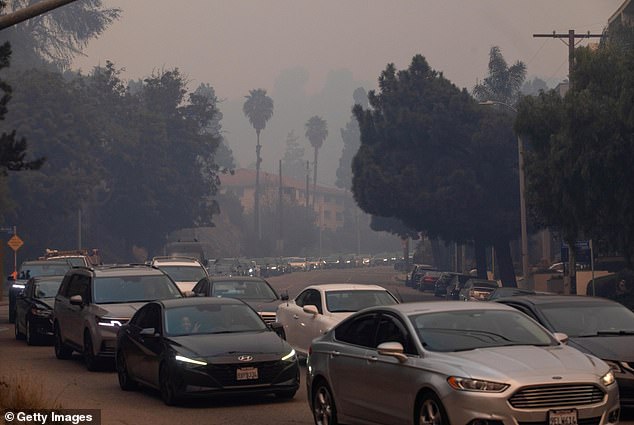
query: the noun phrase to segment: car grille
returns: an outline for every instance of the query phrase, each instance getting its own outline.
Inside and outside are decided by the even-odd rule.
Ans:
[[[557,407],[587,405],[601,402],[604,398],[605,394],[599,387],[592,385],[555,385],[551,386],[545,386],[525,388],[517,392],[509,399],[509,403],[515,408],[522,409],[536,409]]]
[[[268,384],[272,383],[289,363],[280,361],[274,361],[270,362],[249,363],[231,364],[211,364],[207,366],[207,373],[220,383],[220,385],[224,387],[249,385]],[[238,381],[236,378],[237,374],[237,367],[256,367],[258,370],[258,379],[250,380],[242,380]]]
[[[599,425],[600,423],[601,417],[596,417],[592,418],[587,418],[581,419],[580,417],[577,421],[577,425]],[[549,425],[549,421],[540,421],[538,422],[518,422],[518,425]]]
[[[260,315],[264,322],[268,324],[276,321],[276,313],[274,312],[259,312]]]

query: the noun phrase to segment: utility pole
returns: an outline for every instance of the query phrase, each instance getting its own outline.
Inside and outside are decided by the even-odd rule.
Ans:
[[[554,30],[552,34],[533,34],[533,37],[550,38],[557,38],[563,41],[568,47],[568,72],[569,90],[572,90],[573,86],[572,76],[574,68],[574,62],[575,60],[574,51],[576,44],[576,39],[602,38],[604,34],[591,34],[589,31],[584,34],[576,34],[574,30],[569,30],[567,34],[563,33],[558,34]],[[567,269],[564,266],[564,294],[577,294],[576,283],[576,271],[575,240],[571,245],[570,241],[567,241],[569,254],[568,261],[569,265]],[[567,38],[567,42],[563,40]],[[565,275],[567,271],[569,275]]]
[[[0,16],[0,30],[4,29],[37,16],[77,0],[43,0],[36,3],[5,15]]]

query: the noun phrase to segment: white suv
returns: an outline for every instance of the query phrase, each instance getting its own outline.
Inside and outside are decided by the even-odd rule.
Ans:
[[[154,257],[150,264],[160,269],[172,278],[183,293],[191,291],[198,281],[209,276],[207,270],[197,259],[186,257]]]

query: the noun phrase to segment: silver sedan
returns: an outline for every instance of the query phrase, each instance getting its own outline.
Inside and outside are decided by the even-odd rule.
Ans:
[[[551,425],[602,424],[618,423],[619,411],[618,389],[609,366],[598,358],[581,352],[562,343],[567,337],[563,334],[552,334],[527,316],[509,307],[492,303],[468,303],[449,301],[412,303],[366,309],[349,317],[323,336],[313,341],[307,363],[307,395],[316,424],[357,423],[392,424],[427,424],[514,425],[532,423]]]

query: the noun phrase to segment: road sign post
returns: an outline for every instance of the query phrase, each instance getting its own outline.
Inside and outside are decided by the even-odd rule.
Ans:
[[[19,238],[17,234],[14,225],[14,233],[7,243],[7,245],[13,249],[14,253],[14,273],[17,273],[17,251],[22,247],[24,243],[21,238]]]

